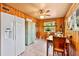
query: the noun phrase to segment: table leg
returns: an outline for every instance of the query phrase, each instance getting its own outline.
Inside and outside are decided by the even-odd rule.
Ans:
[[[47,42],[47,57],[48,55],[48,40]]]
[[[69,44],[67,42],[67,56],[69,56]]]

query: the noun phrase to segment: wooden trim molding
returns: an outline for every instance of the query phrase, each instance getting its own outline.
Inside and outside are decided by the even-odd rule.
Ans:
[[[78,3],[73,3],[69,9],[66,15],[65,14],[65,18],[69,17],[78,7],[79,5]]]

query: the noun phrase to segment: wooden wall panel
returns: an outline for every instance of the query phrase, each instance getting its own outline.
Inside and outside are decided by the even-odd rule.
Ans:
[[[64,27],[64,18],[60,18],[56,20],[56,31],[64,31],[64,28],[61,27]]]
[[[73,3],[70,7],[70,8],[65,16],[65,18],[68,18],[78,7],[78,3]]]
[[[65,36],[72,36],[72,37],[71,41],[73,46],[74,46],[74,48],[76,51],[76,55],[79,55],[79,33],[76,31],[72,31],[68,29],[68,24],[67,26],[68,19],[70,16],[70,14],[71,16],[73,12],[78,8],[78,4],[73,4],[70,8],[68,12],[65,17]]]
[[[39,22],[38,20],[36,24],[38,25],[36,27],[38,31],[37,32],[37,37],[39,38],[43,38],[43,21],[39,20]]]
[[[50,22],[55,21],[56,23],[56,32],[59,31],[61,31],[62,27],[61,29],[60,25],[64,25],[64,18],[57,18],[53,19],[46,19],[37,21],[38,26],[37,24],[38,33],[37,31],[37,36],[38,38],[42,37],[40,38],[45,39],[47,37],[47,33],[45,32],[44,31],[44,22]],[[63,29],[64,31],[64,28]]]
[[[1,6],[2,4],[0,2],[0,13],[1,11]]]
[[[76,55],[79,56],[79,32],[77,32],[75,37],[77,38],[76,41]]]

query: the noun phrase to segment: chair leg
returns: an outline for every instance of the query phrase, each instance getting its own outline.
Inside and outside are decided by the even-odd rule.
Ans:
[[[62,56],[65,56],[65,53],[63,51]]]
[[[54,50],[53,52],[53,57],[54,55]]]
[[[56,51],[53,50],[53,56],[55,56]]]

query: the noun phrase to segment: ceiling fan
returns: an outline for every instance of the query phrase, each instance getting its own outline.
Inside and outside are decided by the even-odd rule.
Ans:
[[[48,14],[50,12],[49,8],[48,10],[42,9],[41,9],[40,8],[39,13],[40,15],[47,16],[52,16]]]

